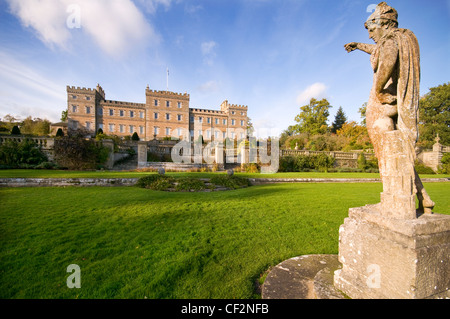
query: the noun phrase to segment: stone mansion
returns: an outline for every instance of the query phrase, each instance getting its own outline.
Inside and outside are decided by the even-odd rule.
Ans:
[[[225,101],[221,104],[220,110],[214,110],[190,108],[190,95],[165,91],[156,91],[146,88],[146,103],[137,103],[106,100],[104,91],[99,84],[95,89],[67,86],[68,104],[68,130],[84,130],[89,134],[94,135],[100,128],[106,135],[116,135],[120,137],[129,136],[136,132],[142,141],[167,138],[171,137],[184,140],[197,138],[201,135],[204,140],[222,140],[226,138],[246,138],[247,118],[248,106],[233,105]]]

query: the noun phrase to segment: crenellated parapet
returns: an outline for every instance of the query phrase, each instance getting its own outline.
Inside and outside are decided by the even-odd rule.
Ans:
[[[146,91],[146,95],[149,96],[161,98],[181,99],[188,100],[190,99],[190,95],[186,93],[179,93],[168,91],[161,91],[149,89],[149,87],[147,87]]]
[[[106,100],[101,103],[101,106],[105,106],[106,107],[110,106],[115,107],[136,108],[145,109],[146,105],[145,103],[141,103],[127,102],[110,100]]]

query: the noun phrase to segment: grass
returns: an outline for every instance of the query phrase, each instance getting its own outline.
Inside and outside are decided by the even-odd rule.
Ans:
[[[257,298],[253,284],[269,268],[288,258],[306,254],[338,254],[338,230],[350,208],[378,202],[382,184],[350,184],[286,184],[255,186],[248,188],[224,192],[202,193],[169,193],[131,187],[103,188],[0,188],[0,298],[227,298]],[[432,198],[437,202],[436,212],[450,214],[450,183],[431,183],[425,185]],[[67,289],[67,267],[72,263],[81,267],[81,289]]]
[[[115,171],[78,171],[56,170],[40,170],[11,169],[7,170],[0,170],[0,178],[138,178],[146,176],[153,173],[134,171],[117,172]],[[237,173],[235,175],[250,178],[379,178],[379,173],[336,173],[314,172],[297,172],[295,173],[283,173],[269,174],[247,173]],[[214,176],[227,174],[223,172],[215,173],[208,172],[190,173],[178,172],[180,173],[167,173],[167,175],[175,177],[186,177],[209,178]],[[439,175],[421,175],[422,178],[450,178],[450,175]]]

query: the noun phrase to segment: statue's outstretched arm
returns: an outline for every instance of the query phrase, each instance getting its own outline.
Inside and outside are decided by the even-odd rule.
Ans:
[[[372,44],[359,43],[355,42],[350,42],[352,43],[349,43],[344,46],[347,51],[349,53],[357,49],[367,53],[370,54],[372,54],[375,49],[376,45]]]

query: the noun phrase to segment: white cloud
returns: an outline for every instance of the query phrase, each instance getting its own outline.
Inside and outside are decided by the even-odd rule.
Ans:
[[[326,97],[326,93],[327,87],[325,84],[318,82],[313,84],[308,87],[297,96],[297,103],[300,105],[307,103],[311,100],[311,98],[321,99]]]
[[[212,80],[207,82],[206,82],[197,87],[197,91],[198,91],[203,94],[207,94],[217,92],[219,89],[219,85],[216,81]]]
[[[120,57],[133,48],[149,41],[157,42],[159,38],[153,28],[146,20],[144,15],[131,0],[6,0],[9,4],[11,13],[19,18],[24,27],[31,28],[35,31],[39,39],[51,48],[55,46],[67,50],[75,48],[71,43],[73,33],[77,30],[81,30],[83,35],[87,35],[106,53],[114,57]],[[81,24],[79,29],[70,28],[68,21],[73,19],[74,12],[68,9],[73,8],[73,4],[79,7],[79,20]],[[167,4],[168,0],[155,1]]]
[[[217,43],[213,41],[208,41],[210,42],[203,42],[201,45],[201,51],[204,59],[204,63],[210,66],[213,65],[216,54],[215,50],[217,46]]]

